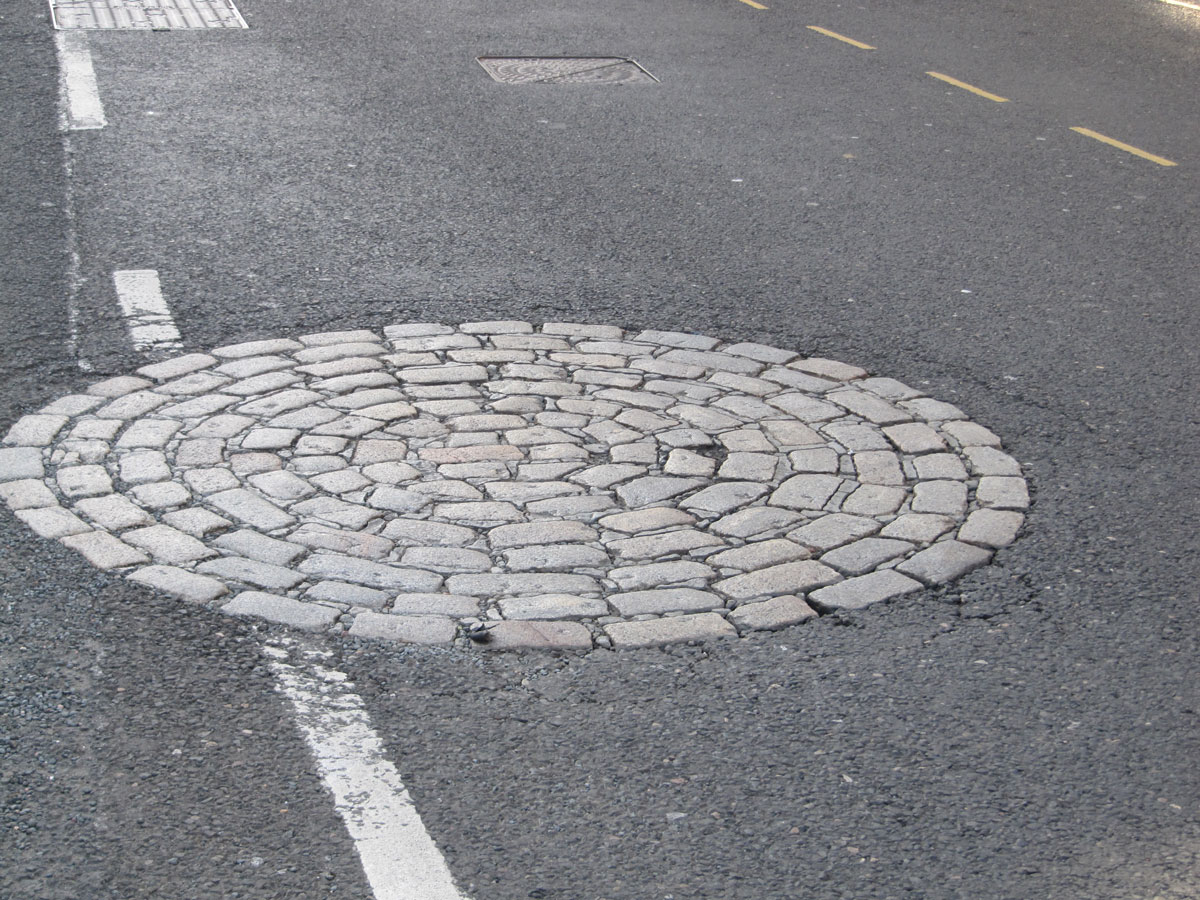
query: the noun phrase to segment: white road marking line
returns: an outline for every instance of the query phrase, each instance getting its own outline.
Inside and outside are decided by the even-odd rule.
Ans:
[[[55,33],[56,46],[60,69],[60,125],[63,130],[83,130],[104,128],[107,124],[94,70],[86,32],[60,32]]]
[[[182,349],[182,340],[162,292],[157,270],[147,269],[143,270],[121,270],[113,273],[113,278],[121,308],[126,317],[129,334],[136,350],[141,351]]]
[[[291,702],[299,726],[316,761],[321,777],[334,796],[335,805],[356,845],[364,871],[377,900],[467,900],[457,888],[442,855],[427,832],[394,765],[386,758],[382,741],[374,731],[364,705],[343,673],[321,665],[317,660],[329,654],[300,647],[291,639],[272,642],[262,648],[277,679],[276,689]],[[299,664],[288,663],[289,647],[297,650],[307,660]]]

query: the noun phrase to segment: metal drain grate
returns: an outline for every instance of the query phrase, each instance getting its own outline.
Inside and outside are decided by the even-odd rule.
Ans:
[[[246,23],[231,0],[49,0],[55,29],[63,30],[76,29],[168,30],[187,29],[248,28]]]
[[[657,79],[632,59],[618,57],[479,57],[477,60],[495,81],[507,84],[621,84],[658,83]]]

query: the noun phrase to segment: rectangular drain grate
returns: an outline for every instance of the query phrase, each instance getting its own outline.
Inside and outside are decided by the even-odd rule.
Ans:
[[[657,79],[632,59],[618,57],[478,57],[477,61],[495,81],[507,84],[620,84],[659,83]]]
[[[244,29],[248,27],[231,0],[49,0],[55,29],[161,30],[235,28]]]

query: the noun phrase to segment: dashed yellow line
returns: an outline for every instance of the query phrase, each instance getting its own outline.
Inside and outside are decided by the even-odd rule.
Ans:
[[[925,73],[932,77],[998,103],[1004,103],[1009,102],[1008,99],[984,90],[944,74],[932,71],[929,71]]]
[[[1087,128],[1072,126],[1071,130],[1127,152],[1134,155],[1156,163],[1162,166],[1175,166],[1178,164],[1163,157],[1155,155],[1128,144],[1106,136]]]
[[[864,43],[830,30],[817,26],[809,25],[809,29],[846,43],[864,50],[872,50],[876,49],[874,46]]]
[[[758,10],[766,10],[769,8],[759,3],[753,1],[755,0],[739,0],[749,6]]]

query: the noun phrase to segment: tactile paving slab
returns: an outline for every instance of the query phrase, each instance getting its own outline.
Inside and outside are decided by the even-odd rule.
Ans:
[[[949,404],[855,366],[772,347],[675,332],[628,333],[616,326],[502,321],[452,325],[422,323],[250,342],[177,357],[90,386],[14,423],[0,447],[0,495],[33,530],[77,550],[93,563],[184,599],[303,628],[412,642],[465,644],[472,632],[493,647],[636,646],[723,637],[795,624],[826,611],[861,607],[953,581],[1017,538],[1030,497],[1019,466],[992,433]]]

